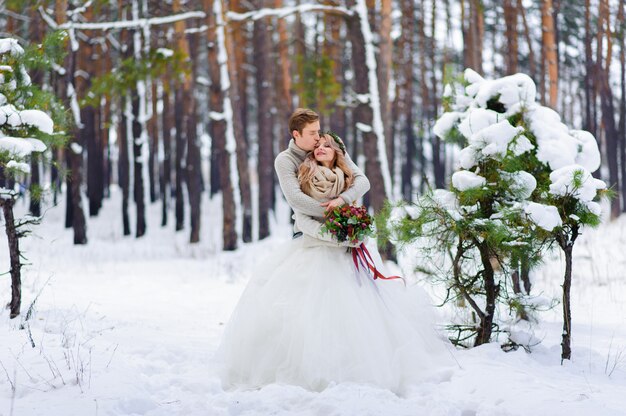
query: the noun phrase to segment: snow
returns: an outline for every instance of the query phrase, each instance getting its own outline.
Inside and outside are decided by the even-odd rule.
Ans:
[[[510,183],[509,189],[518,200],[524,200],[529,198],[537,186],[537,182],[534,176],[525,171],[518,171],[514,172],[501,172],[502,179]]]
[[[501,115],[492,110],[480,108],[475,109],[470,109],[464,116],[459,124],[459,131],[469,140],[474,134],[487,127],[498,122]]]
[[[23,48],[19,44],[18,39],[10,38],[0,38],[0,54],[10,53],[11,55],[16,56],[22,55],[24,52]]]
[[[19,111],[13,104],[8,104],[0,106],[0,126],[6,124],[13,128],[18,128],[22,126],[32,126],[47,134],[52,134],[54,125],[52,119],[45,113],[39,110],[25,110]]]
[[[250,19],[255,20],[261,19],[267,17],[276,16],[279,18],[284,18],[290,15],[298,13],[304,13],[317,11],[328,12],[332,12],[349,16],[353,16],[353,12],[343,7],[339,7],[323,5],[307,4],[301,4],[303,5],[275,8],[264,8],[244,13],[239,13],[231,11],[226,12],[226,16],[229,21],[241,21]]]
[[[208,219],[199,245],[188,245],[186,233],[175,233],[172,226],[160,229],[160,205],[148,205],[148,234],[142,239],[121,236],[120,192],[114,187],[99,216],[89,219],[89,245],[73,246],[71,230],[63,229],[64,207],[50,208],[33,236],[21,241],[31,264],[23,268],[23,315],[10,321],[6,309],[2,309],[0,332],[2,338],[0,380],[0,410],[22,416],[74,415],[215,416],[238,415],[398,415],[551,415],[558,416],[621,415],[626,405],[626,363],[618,354],[626,349],[626,285],[622,272],[626,262],[623,247],[626,242],[626,216],[597,230],[586,230],[576,243],[572,299],[573,327],[573,360],[560,365],[560,337],[562,324],[560,307],[540,314],[540,322],[531,328],[515,326],[514,337],[541,341],[530,354],[521,349],[505,354],[496,343],[454,353],[459,365],[445,380],[421,383],[402,396],[372,386],[344,383],[332,386],[322,392],[311,392],[295,386],[273,385],[254,391],[223,391],[210,363],[226,322],[259,260],[269,255],[291,239],[287,208],[279,203],[279,223],[273,225],[274,235],[264,241],[246,245],[234,252],[220,252],[220,199],[203,204],[203,217]],[[560,296],[564,260],[556,253],[545,257],[543,266],[532,274],[536,291],[551,299]],[[423,260],[409,254],[400,256],[401,274],[415,278],[414,265]],[[39,293],[27,329],[20,330],[27,309]],[[0,295],[5,302],[10,292],[8,279],[1,280]],[[0,264],[7,264],[5,240],[0,238]],[[452,311],[441,310],[441,323]],[[36,346],[32,349],[28,336],[29,329]]]
[[[446,112],[437,120],[433,128],[434,134],[441,138],[445,138],[450,131],[458,121],[461,113],[457,112]]]
[[[359,122],[358,121],[355,125],[356,128],[360,131],[364,133],[369,133],[373,131],[372,127],[369,125]]]
[[[14,160],[12,160],[7,163],[6,167],[10,169],[15,169],[27,174],[31,172],[30,165],[22,162],[18,162]]]
[[[48,134],[52,134],[53,132],[54,124],[50,116],[42,111],[38,110],[24,110],[19,112],[19,117],[21,118],[22,124],[27,125],[38,128],[41,131]]]
[[[83,147],[79,144],[75,142],[72,142],[70,145],[71,150],[76,154],[81,154],[83,150]]]
[[[575,138],[578,142],[579,151],[576,157],[575,163],[584,167],[591,172],[595,172],[600,167],[601,159],[600,152],[595,137],[589,132],[582,130],[570,130],[570,135]]]
[[[7,151],[11,155],[15,157],[23,158],[30,155],[33,151],[37,151],[34,147],[40,148],[38,144],[32,141],[26,139],[7,136],[3,137],[0,137],[0,151]]]
[[[549,192],[554,195],[561,196],[570,195],[579,200],[588,202],[595,198],[598,189],[606,189],[606,183],[601,180],[594,178],[587,169],[579,165],[569,165],[551,172],[550,177],[551,183]]]
[[[535,102],[536,94],[536,88],[534,83],[530,77],[525,74],[520,73],[503,77],[498,79],[486,81],[482,80],[477,83],[479,87],[475,97],[476,103],[482,107],[486,107],[488,101],[493,97],[499,96],[498,101],[502,103],[506,110],[519,103],[523,105],[531,104]]]
[[[170,24],[182,20],[198,18],[205,18],[206,14],[201,11],[192,11],[178,14],[159,17],[134,19],[132,20],[123,20],[111,22],[99,22],[89,23],[69,22],[59,25],[41,8],[40,13],[49,26],[57,30],[68,29],[71,35],[76,29],[83,30],[106,30],[104,31],[119,29],[138,29],[147,26]]]
[[[553,229],[562,225],[562,222],[557,207],[552,205],[548,205],[532,202],[526,202],[525,211],[529,216],[532,222],[547,231],[552,231]]]
[[[470,171],[466,170],[456,171],[452,176],[452,183],[453,187],[460,191],[464,191],[469,189],[482,187],[487,183],[485,178]]]
[[[498,123],[491,125],[480,130],[470,137],[470,145],[479,148],[484,156],[495,158],[501,158],[505,156],[507,152],[509,144],[515,137],[523,131],[523,127],[513,127],[507,120],[503,120]]]
[[[73,118],[75,123],[78,128],[82,128],[83,126],[81,119],[80,112],[80,106],[79,106],[76,92],[72,83],[68,83],[67,88],[67,94],[70,99],[70,105],[72,112]]]
[[[10,104],[5,104],[7,105],[0,106],[0,126],[6,124],[11,127],[14,128],[21,126],[21,120],[19,116],[19,112],[14,105]]]

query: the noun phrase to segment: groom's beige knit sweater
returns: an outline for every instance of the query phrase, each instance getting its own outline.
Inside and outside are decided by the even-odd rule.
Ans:
[[[297,172],[300,165],[304,160],[308,152],[298,147],[293,139],[289,143],[288,148],[279,154],[275,160],[275,168],[281,189],[288,203],[294,211],[296,215],[296,222],[294,225],[294,231],[300,231],[300,227],[298,223],[298,219],[304,219],[302,215],[320,219],[324,217],[324,207],[320,206],[320,202],[302,192],[297,177]],[[370,182],[358,166],[346,154],[346,160],[354,175],[354,181],[351,187],[339,195],[348,204],[357,200],[363,196],[370,188]],[[308,234],[307,230],[301,230]]]

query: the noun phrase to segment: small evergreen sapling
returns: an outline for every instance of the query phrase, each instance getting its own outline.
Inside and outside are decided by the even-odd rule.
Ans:
[[[456,331],[455,342],[464,345],[473,338],[475,346],[491,341],[493,331],[499,331],[502,320],[497,313],[499,305],[504,305],[519,318],[531,319],[536,302],[528,293],[521,293],[519,282],[519,267],[522,262],[527,269],[541,261],[542,254],[556,243],[565,251],[570,267],[566,269],[563,300],[565,321],[563,358],[569,358],[569,341],[566,337],[570,327],[568,316],[569,301],[568,282],[571,278],[571,249],[582,225],[596,226],[600,220],[600,208],[595,200],[606,193],[606,184],[590,176],[600,165],[599,153],[594,137],[587,132],[569,129],[562,123],[557,113],[535,102],[536,86],[527,75],[518,74],[494,80],[486,80],[468,68],[460,78],[447,85],[444,92],[444,113],[434,126],[435,133],[446,141],[463,147],[459,154],[459,168],[452,176],[450,190],[431,190],[413,203],[388,208],[381,220],[386,221],[388,235],[399,244],[416,244],[429,261],[429,273],[447,286],[447,301],[455,300],[458,306],[470,305],[464,322],[452,324],[450,328]]]
[[[21,303],[21,255],[19,247],[19,239],[28,233],[27,225],[39,223],[39,218],[29,217],[16,219],[13,209],[17,200],[21,197],[20,180],[25,180],[30,173],[30,157],[36,153],[41,153],[50,147],[63,142],[63,135],[54,132],[54,121],[48,114],[53,114],[57,120],[64,120],[64,111],[50,93],[31,83],[27,68],[43,68],[53,63],[52,54],[59,49],[55,46],[63,41],[63,33],[54,33],[40,45],[35,45],[25,51],[15,39],[9,38],[0,39],[0,207],[3,211],[10,258],[12,286],[12,296],[9,305],[11,319],[19,315]],[[41,196],[40,190],[31,193],[31,198]]]

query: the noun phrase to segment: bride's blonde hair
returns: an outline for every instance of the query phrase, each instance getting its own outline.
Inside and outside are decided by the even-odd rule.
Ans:
[[[330,132],[328,133],[324,133],[320,141],[323,139],[327,141],[335,152],[335,156],[332,162],[332,168],[337,167],[344,172],[345,180],[344,188],[340,191],[342,192],[349,188],[353,183],[354,177],[352,170],[348,166],[345,156],[345,146],[338,136]],[[311,186],[311,182],[320,165],[315,159],[314,152],[310,152],[298,169],[298,178],[302,191],[307,194],[310,194]]]

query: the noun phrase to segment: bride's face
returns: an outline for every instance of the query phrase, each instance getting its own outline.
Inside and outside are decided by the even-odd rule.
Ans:
[[[335,150],[331,146],[326,136],[323,136],[317,144],[314,150],[314,156],[317,161],[327,167],[331,167],[333,162],[335,158]]]

